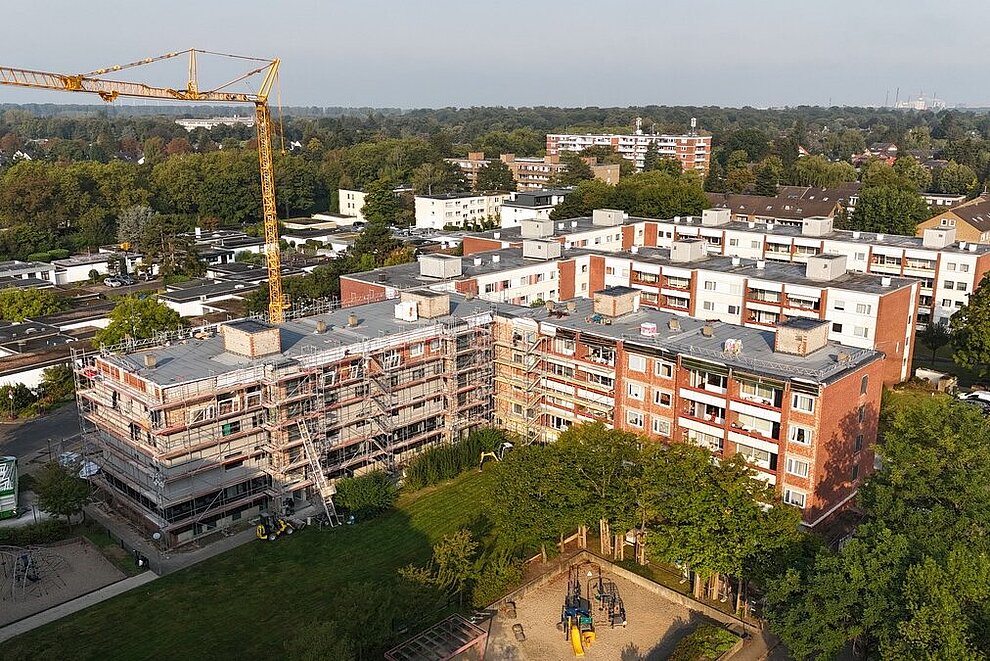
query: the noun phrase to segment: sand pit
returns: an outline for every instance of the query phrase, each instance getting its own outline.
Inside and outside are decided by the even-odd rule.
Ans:
[[[48,547],[41,551],[36,581],[25,581],[23,588],[12,586],[5,578],[5,572],[0,572],[0,627],[42,611],[125,578],[124,574],[105,558],[97,548],[87,541],[82,540]]]
[[[626,627],[610,628],[606,615],[593,607],[597,640],[586,652],[584,658],[589,660],[632,661],[665,659],[679,640],[701,622],[710,622],[706,618],[606,571],[602,575],[615,581],[625,605],[627,620]],[[516,618],[512,619],[501,613],[492,622],[486,659],[520,661],[566,660],[575,658],[570,644],[557,628],[567,588],[567,575],[566,571],[548,584],[515,600]],[[522,624],[526,640],[519,643],[513,633],[512,625]],[[587,576],[582,578],[582,588],[586,590]]]

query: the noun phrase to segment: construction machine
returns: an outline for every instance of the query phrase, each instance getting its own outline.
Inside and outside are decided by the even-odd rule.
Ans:
[[[480,456],[479,467],[479,472],[481,472],[486,459],[490,459],[499,462],[503,459],[506,453],[510,451],[514,447],[512,443],[508,442],[504,442],[501,446],[490,452],[483,451]]]
[[[272,121],[268,100],[278,74],[280,60],[240,56],[195,49],[187,49],[120,65],[116,65],[81,74],[63,74],[0,66],[0,84],[38,89],[92,93],[109,103],[120,97],[214,103],[245,103],[254,104],[265,233],[265,245],[269,290],[269,321],[273,324],[283,323],[287,306],[282,290],[280,253],[273,170]],[[106,77],[120,71],[182,56],[189,56],[188,77],[185,89],[154,86],[143,83],[121,81]],[[220,86],[207,90],[200,90],[198,76],[197,53],[245,60],[258,64],[253,69]],[[230,87],[255,75],[263,75],[263,82],[256,93],[248,93],[225,91]]]
[[[256,528],[257,539],[273,541],[284,535],[291,535],[295,531],[292,525],[283,518],[270,514],[263,514]]]

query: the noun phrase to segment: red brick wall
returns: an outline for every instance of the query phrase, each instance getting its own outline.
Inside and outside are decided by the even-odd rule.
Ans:
[[[576,297],[575,287],[576,269],[576,263],[574,259],[569,259],[558,262],[559,296],[559,300],[568,300]]]
[[[479,292],[477,280],[473,278],[470,279],[455,281],[455,290],[462,294],[468,294],[477,295]]]
[[[594,292],[604,289],[605,267],[605,257],[597,255],[592,255],[589,268],[589,280],[588,291],[583,293],[590,298]]]
[[[475,253],[501,249],[502,247],[502,241],[480,237],[475,237],[467,236],[462,240],[463,251],[463,255],[467,256]]]
[[[341,292],[341,305],[344,307],[358,305],[370,302],[385,300],[385,289],[384,285],[378,285],[364,282],[349,278],[346,276],[341,276],[340,280]]]
[[[622,228],[622,249],[628,251],[635,243],[636,230],[638,229],[633,225],[624,225]]]
[[[904,288],[880,297],[876,321],[876,334],[874,347],[885,354],[883,380],[885,385],[893,385],[902,381],[901,372],[903,358],[907,357],[909,370],[914,350],[914,335],[913,328],[916,314],[908,314],[912,308],[916,309],[918,288]],[[905,336],[911,339],[905,344]]]
[[[658,231],[658,225],[655,223],[646,222],[644,230],[643,245],[649,247],[657,247]]]

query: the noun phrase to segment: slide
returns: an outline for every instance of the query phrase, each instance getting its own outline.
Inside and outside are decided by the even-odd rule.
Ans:
[[[572,648],[576,657],[584,657],[584,651],[581,640],[582,636],[576,624],[572,624],[570,630],[570,641],[572,645]]]

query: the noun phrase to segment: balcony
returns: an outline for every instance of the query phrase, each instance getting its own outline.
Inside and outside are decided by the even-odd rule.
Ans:
[[[774,304],[779,304],[781,301],[781,294],[778,292],[754,289],[747,289],[746,298],[751,301]]]
[[[694,419],[714,425],[723,425],[725,422],[725,409],[699,402],[686,401],[682,407],[681,414]]]

